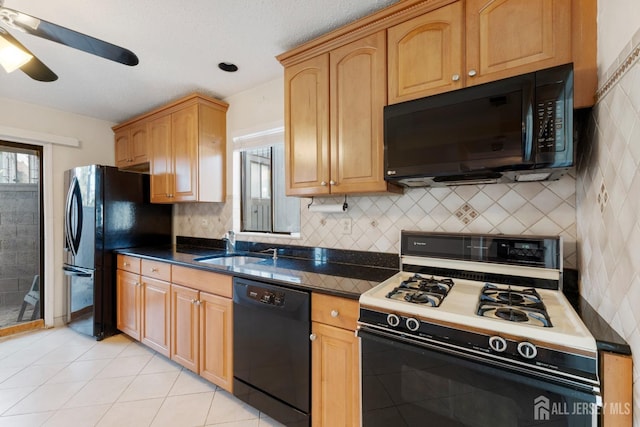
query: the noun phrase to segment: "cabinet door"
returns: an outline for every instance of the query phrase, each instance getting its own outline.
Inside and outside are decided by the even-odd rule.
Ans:
[[[173,201],[173,184],[174,180],[173,171],[171,136],[171,116],[167,115],[153,120],[149,123],[149,130],[151,145],[150,170],[150,180],[151,202],[158,203],[165,203]]]
[[[463,10],[462,3],[459,1],[435,10],[388,29],[388,102],[392,104],[431,95],[442,92],[461,88],[463,84]]]
[[[137,340],[140,340],[141,322],[141,317],[140,302],[141,298],[140,283],[140,276],[132,273],[121,270],[117,270],[116,279],[117,311],[117,329]]]
[[[198,106],[194,105],[180,110],[171,115],[171,129],[173,148],[174,192],[174,201],[192,201],[197,200],[198,143]]]
[[[330,106],[331,140],[331,193],[348,193],[386,191],[386,184],[383,178],[383,108],[386,103],[387,88],[386,65],[386,32],[382,30],[372,35],[348,44],[330,52]]]
[[[126,168],[129,164],[131,158],[130,154],[129,145],[129,127],[126,127],[117,131],[114,136],[115,146],[115,160],[117,168]]]
[[[233,374],[232,331],[233,315],[232,317],[233,303],[231,299],[202,292],[200,296],[200,375],[208,380],[232,393]]]
[[[571,0],[467,0],[466,5],[466,59],[467,85],[474,85],[540,69],[571,62]]]
[[[315,339],[312,343],[312,422],[314,427],[327,426],[360,426],[360,383],[359,379],[360,363],[358,340],[353,331],[342,329],[316,322],[312,322],[312,328]]]
[[[146,277],[142,277],[142,323],[141,342],[145,344],[164,356],[169,357],[170,329],[170,284],[166,282]]]
[[[129,140],[131,161],[132,165],[138,165],[149,161],[148,152],[148,140],[147,123],[144,122],[139,124],[132,126],[130,130]]]
[[[330,168],[329,145],[329,54],[323,54],[285,69],[285,159],[286,195],[316,195],[329,193]]]
[[[198,300],[199,292],[192,289],[171,284],[171,345],[170,358],[190,370],[197,373],[199,366],[198,362],[199,352],[199,313]]]

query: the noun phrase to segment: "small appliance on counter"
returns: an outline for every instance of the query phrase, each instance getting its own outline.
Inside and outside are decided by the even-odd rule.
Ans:
[[[360,296],[359,334],[362,348],[363,427],[396,425],[415,426],[453,426],[498,427],[558,425],[589,427],[596,426],[601,400],[596,341],[562,293],[562,254],[560,237],[550,237],[464,234],[403,231],[401,235],[401,271]]]
[[[69,327],[79,332],[95,337],[99,340],[116,333],[116,288],[115,283],[116,255],[112,252],[116,249],[140,246],[170,244],[172,237],[171,205],[153,204],[149,203],[149,175],[120,171],[115,167],[96,165],[73,168],[65,172],[64,179],[67,190],[64,219],[64,271],[66,278],[67,304],[67,320]]]

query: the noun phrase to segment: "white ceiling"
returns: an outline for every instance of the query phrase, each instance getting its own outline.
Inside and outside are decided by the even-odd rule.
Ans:
[[[20,71],[7,74],[0,67],[0,96],[114,122],[120,122],[192,92],[197,91],[219,98],[225,98],[281,76],[282,68],[275,56],[313,38],[397,1],[393,0],[195,0],[179,1],[157,0],[5,0],[5,6],[132,50],[140,59],[139,65],[130,67],[27,34],[9,31],[60,77],[57,81],[46,83],[33,80]],[[218,69],[217,64],[223,61],[235,63],[240,70],[234,73],[227,73]]]

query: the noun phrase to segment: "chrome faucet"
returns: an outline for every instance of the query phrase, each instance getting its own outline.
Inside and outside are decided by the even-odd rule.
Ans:
[[[235,232],[231,230],[229,230],[225,235],[223,239],[224,241],[225,239],[225,251],[228,253],[234,253],[235,251]]]
[[[272,258],[274,261],[278,259],[278,258],[277,254],[278,250],[277,248],[270,248],[260,251],[261,252],[271,252],[272,250]]]

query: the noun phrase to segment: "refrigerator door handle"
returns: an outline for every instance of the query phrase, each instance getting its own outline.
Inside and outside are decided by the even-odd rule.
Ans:
[[[65,275],[83,277],[91,277],[92,273],[75,268],[67,266],[63,266],[63,270]]]
[[[66,233],[66,240],[73,255],[76,256],[79,249],[79,246],[82,233],[83,218],[82,201],[82,197],[77,177],[73,177],[67,197],[65,225]],[[74,206],[76,214],[74,216]]]

